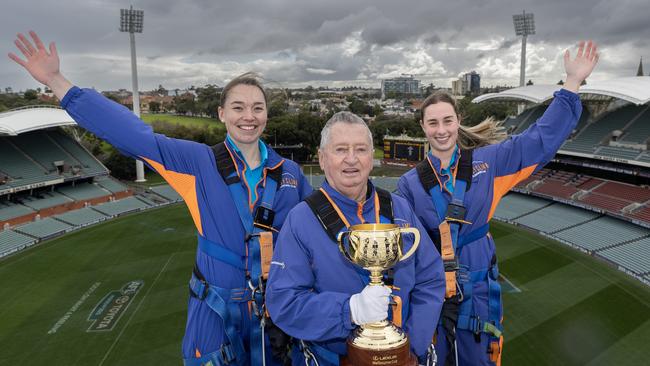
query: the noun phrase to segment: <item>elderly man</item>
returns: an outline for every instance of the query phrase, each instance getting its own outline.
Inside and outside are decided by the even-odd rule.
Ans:
[[[442,262],[425,230],[403,198],[374,187],[368,178],[372,169],[373,151],[372,134],[363,120],[350,112],[338,112],[327,122],[321,133],[319,161],[327,179],[322,188],[290,211],[278,238],[271,265],[266,298],[267,307],[274,322],[288,334],[301,341],[302,349],[293,348],[293,365],[304,365],[306,357],[313,355],[320,365],[338,365],[340,356],[346,355],[346,340],[355,326],[388,318],[390,288],[382,286],[368,286],[368,273],[354,266],[344,258],[334,240],[338,231],[332,229],[332,222],[340,219],[341,231],[352,225],[367,223],[394,223],[404,227],[416,227],[421,233],[420,245],[413,256],[395,266],[392,271],[393,293],[402,299],[403,326],[410,339],[411,351],[421,360],[425,359],[441,310],[445,285]],[[320,209],[329,209],[330,214],[323,218],[313,204],[315,195],[322,195]],[[411,235],[403,235],[406,251],[414,244]]]

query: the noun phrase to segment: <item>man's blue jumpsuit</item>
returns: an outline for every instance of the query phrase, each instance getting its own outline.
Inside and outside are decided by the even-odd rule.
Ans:
[[[346,340],[355,326],[351,320],[349,302],[351,295],[361,292],[367,283],[367,271],[357,269],[339,252],[338,245],[331,239],[307,204],[303,202],[291,210],[279,235],[272,262],[267,289],[266,302],[271,318],[286,333],[298,339],[311,342],[338,355],[346,355]],[[411,350],[418,356],[424,356],[432,339],[444,296],[444,278],[440,256],[436,252],[432,241],[406,201],[401,197],[392,194],[395,225],[416,227],[421,232],[421,240],[415,254],[409,259],[396,265],[394,273],[394,286],[399,287],[392,293],[400,296],[403,302],[403,326],[410,338]],[[374,187],[369,183],[369,197],[364,203],[359,203],[342,195],[325,182],[322,187],[339,208],[351,225],[378,222],[379,213],[374,198]],[[293,365],[304,365],[304,359],[301,353],[293,352]],[[404,234],[405,251],[413,245],[413,236]],[[333,365],[319,356],[320,365]]]
[[[466,235],[489,222],[501,198],[513,187],[549,162],[577,124],[582,108],[578,95],[563,89],[555,93],[555,98],[543,115],[538,121],[521,134],[512,136],[503,142],[475,149],[473,153],[471,189],[465,193],[464,204],[467,210],[465,219],[473,224],[465,224],[461,226],[460,236]],[[412,169],[400,178],[398,185],[398,191],[413,207],[418,217],[432,237],[437,235],[440,220],[429,192],[425,191],[418,177],[416,170]],[[492,237],[488,234],[464,246],[459,256],[460,265],[470,272],[486,271],[496,265],[495,246]],[[488,334],[481,332],[478,343],[471,331],[457,329],[457,340],[460,365],[493,365],[488,356]],[[474,314],[484,320],[489,319],[489,287],[487,278],[473,283],[471,300]],[[447,183],[448,179],[456,179],[443,174],[439,159],[428,153],[428,158],[441,182],[436,189],[441,189],[448,203],[453,192],[449,192]],[[439,325],[436,348],[439,364],[443,366],[448,350],[443,329]],[[459,159],[456,158],[452,170],[454,177]],[[499,312],[501,312],[500,291],[497,291]],[[500,363],[500,357],[496,363]]]
[[[163,177],[183,197],[200,236],[220,245],[246,259],[245,231],[228,188],[218,171],[211,147],[197,142],[175,139],[154,133],[151,127],[140,120],[128,109],[111,101],[92,90],[73,87],[61,101],[61,105],[74,119],[78,124],[114,146],[124,154],[142,160]],[[282,165],[282,178],[278,185],[273,206],[275,213],[273,228],[279,230],[291,209],[313,190],[304,177],[298,165],[292,161],[281,157],[266,145],[267,156],[259,183],[248,184],[245,171],[249,168],[228,138],[225,145],[234,159],[241,182],[249,197],[248,208],[253,212],[262,194],[268,169]],[[218,351],[224,340],[224,329],[221,318],[202,301],[190,296],[186,329],[182,345],[183,359],[190,359]],[[246,288],[245,271],[215,259],[197,249],[196,260],[197,267],[209,283],[224,288]],[[241,312],[241,324],[234,324],[244,339],[244,345],[248,346],[248,336],[251,327],[259,326],[259,322],[250,321],[249,304],[242,302],[239,307]],[[270,358],[271,351],[267,349],[267,364],[272,365]],[[245,360],[241,365],[251,363]],[[255,194],[250,192],[253,185]]]

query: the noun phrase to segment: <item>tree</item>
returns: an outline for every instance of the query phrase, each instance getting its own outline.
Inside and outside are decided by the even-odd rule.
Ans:
[[[23,96],[25,100],[32,101],[37,99],[38,98],[38,94],[36,90],[30,89],[29,89],[25,91]]]
[[[111,146],[108,158],[104,161],[104,165],[111,171],[111,175],[119,179],[128,180],[134,180],[136,177],[135,164],[135,160],[124,155],[123,155],[116,149]]]
[[[356,114],[358,115],[369,114],[368,111],[367,107],[370,107],[364,101],[357,98],[354,98],[349,105],[349,108],[351,112]]]
[[[160,111],[161,105],[159,102],[153,100],[149,102],[149,111],[152,113],[157,113]]]
[[[198,113],[206,115],[212,118],[217,118],[218,106],[219,108],[221,94],[218,90],[217,85],[209,84],[204,87],[197,89],[197,95],[196,110]]]

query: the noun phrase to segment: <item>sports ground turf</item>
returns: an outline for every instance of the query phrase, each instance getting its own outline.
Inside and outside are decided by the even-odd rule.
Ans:
[[[180,365],[180,342],[184,329],[186,305],[188,296],[187,283],[195,252],[195,232],[185,206],[174,206],[129,216],[70,234],[0,261],[0,365]],[[650,357],[650,289],[597,260],[557,243],[520,229],[495,223],[491,230],[497,242],[501,272],[514,285],[504,295],[506,342],[502,365],[646,365]],[[111,306],[97,308],[99,320],[88,320],[96,306],[113,291],[118,291],[111,308],[126,311],[110,313]],[[140,280],[144,282],[137,293],[119,292],[126,284]],[[122,299],[132,299],[127,307]],[[113,330],[91,331],[87,329],[109,329]]]

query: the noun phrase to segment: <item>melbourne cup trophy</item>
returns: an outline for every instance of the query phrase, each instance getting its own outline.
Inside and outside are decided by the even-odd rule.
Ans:
[[[339,249],[350,262],[371,272],[369,285],[378,286],[383,286],[383,272],[391,268],[401,261],[408,259],[415,251],[419,245],[420,237],[419,231],[414,228],[401,228],[394,224],[363,224],[352,226],[346,231],[339,234],[338,239]],[[364,324],[354,330],[347,342],[348,348],[348,356],[342,360],[342,365],[368,366],[389,365],[417,365],[416,357],[410,352],[408,338],[404,331],[387,319],[381,321]],[[408,252],[404,254],[404,244],[401,237],[402,233],[409,233],[414,235],[414,243]],[[394,319],[401,319],[401,309],[393,309]],[[401,300],[396,295],[392,298],[397,304],[401,304]]]

